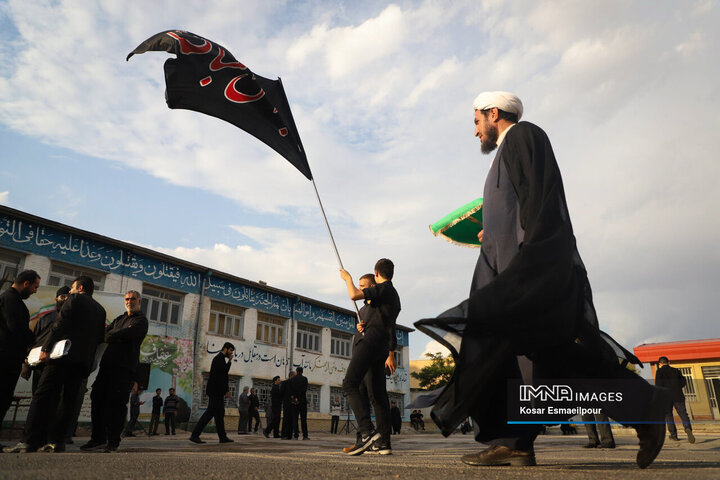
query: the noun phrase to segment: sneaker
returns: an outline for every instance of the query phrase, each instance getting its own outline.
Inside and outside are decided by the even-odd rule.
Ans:
[[[366,436],[361,437],[360,441],[355,444],[347,453],[349,455],[359,455],[363,453],[371,447],[373,443],[381,438],[381,434],[374,430]]]
[[[190,436],[189,439],[192,442],[198,444],[202,444],[207,443],[199,438],[200,437],[194,436]]]
[[[392,450],[389,441],[378,440],[373,443],[369,450],[369,453],[373,453],[381,455],[392,455]]]
[[[106,446],[106,442],[99,441],[93,440],[92,439],[80,447],[80,450],[85,451],[101,450],[105,448]]]
[[[4,453],[29,453],[37,451],[37,448],[33,448],[28,443],[18,442],[15,446],[11,447],[4,447],[3,450]]]
[[[695,436],[694,436],[692,431],[690,427],[684,429],[684,430],[687,435],[688,441],[689,443],[694,444],[695,442]]]
[[[66,451],[65,444],[63,443],[48,443],[37,450],[38,452],[49,453],[61,453]]]
[[[235,441],[227,437],[224,438],[219,440],[219,443],[232,443]]]

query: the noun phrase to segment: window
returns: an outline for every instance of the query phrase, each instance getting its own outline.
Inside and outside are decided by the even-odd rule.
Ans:
[[[225,398],[225,408],[237,408],[238,391],[238,387],[241,376],[237,376],[229,375],[228,381],[230,396]],[[207,408],[208,404],[208,397],[206,393],[209,376],[208,371],[201,374],[203,379],[202,388],[202,395],[200,404],[200,408]]]
[[[143,290],[141,304],[141,309],[149,320],[162,323],[167,323],[173,325],[177,325],[181,323],[181,318],[183,295],[178,293],[153,287],[143,286]]]
[[[208,333],[213,333],[222,336],[228,337],[243,338],[244,316],[245,309],[243,308],[230,305],[218,302],[211,301],[211,308],[208,326]]]
[[[259,410],[269,410],[271,401],[270,393],[272,388],[272,381],[263,379],[253,379],[253,383],[252,388],[255,388],[258,399],[260,405]]]
[[[284,345],[284,339],[285,319],[281,317],[277,317],[262,313],[258,313],[257,328],[257,333],[256,340],[263,343],[274,345]]]
[[[330,392],[330,406],[332,411],[332,405],[340,405],[341,410],[342,414],[347,414],[349,408],[348,404],[347,399],[342,392],[342,388],[338,387],[331,387]]]
[[[402,347],[396,347],[399,348],[394,351],[394,355],[397,369],[398,368],[403,368],[403,360]]]
[[[692,375],[692,371],[691,367],[686,367],[682,368],[679,368],[679,370],[685,379],[687,383],[683,389],[687,401],[696,402],[697,398],[696,390],[694,385]]]
[[[6,280],[0,286],[0,290],[4,290],[10,286],[19,272],[19,266],[23,257],[16,253],[4,250],[0,250],[0,279]]]
[[[296,348],[321,353],[321,334],[322,330],[321,328],[299,323],[297,326],[297,339]]]
[[[308,412],[320,412],[320,393],[321,387],[318,385],[311,385],[309,384],[307,388],[306,394],[307,402],[307,408]]]
[[[347,358],[351,358],[352,344],[352,335],[335,331],[333,330],[331,333],[331,355],[333,355]]]
[[[94,291],[100,291],[104,290],[104,286],[105,274],[97,271],[85,269],[71,265],[53,261],[51,264],[50,274],[48,280],[48,285],[53,286],[66,286],[71,287],[73,282],[77,277],[83,275],[88,276],[94,281]]]

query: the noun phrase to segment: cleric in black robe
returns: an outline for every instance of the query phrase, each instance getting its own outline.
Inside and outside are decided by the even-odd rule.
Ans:
[[[482,244],[469,299],[435,319],[421,320],[414,325],[443,344],[452,352],[456,365],[453,377],[437,399],[431,415],[446,437],[468,416],[472,416],[478,427],[476,440],[491,445],[486,451],[462,457],[464,462],[473,465],[535,465],[533,442],[540,428],[530,424],[508,424],[508,401],[518,400],[508,395],[509,380],[527,383],[533,379],[573,379],[573,385],[593,389],[592,379],[617,379],[628,393],[622,403],[597,402],[610,417],[636,428],[640,442],[637,462],[642,469],[650,464],[661,450],[664,439],[664,427],[659,422],[667,400],[664,395],[625,367],[628,362],[640,364],[639,360],[599,330],[586,271],[578,253],[566,203],[561,176],[547,134],[537,126],[527,122],[517,123],[522,114],[522,103],[515,95],[505,92],[484,92],[474,100],[476,135],[480,138],[483,153],[489,153],[499,146],[487,178],[484,191]]]

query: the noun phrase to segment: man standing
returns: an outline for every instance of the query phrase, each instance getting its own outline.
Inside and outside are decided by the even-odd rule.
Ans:
[[[92,430],[91,439],[80,450],[96,450],[103,449],[108,452],[116,452],[120,443],[120,437],[127,412],[127,406],[129,395],[136,380],[135,375],[139,360],[140,346],[148,331],[148,320],[140,310],[141,296],[139,292],[130,289],[124,296],[126,312],[115,318],[111,324],[106,327],[104,339],[107,345],[100,364],[98,374],[92,386],[91,397],[91,412]]]
[[[395,402],[392,402],[391,405],[390,412],[392,428],[392,434],[400,434],[402,422],[402,419],[400,410]]]
[[[307,392],[308,382],[307,378],[303,376],[303,367],[297,367],[296,374],[289,382],[293,397],[295,398],[292,422],[295,440],[299,437],[298,432],[298,417],[299,415],[301,428],[303,436],[303,440],[308,440],[307,413]]]
[[[662,387],[668,389],[672,397],[674,407],[681,419],[689,443],[695,443],[695,439],[685,405],[685,397],[682,389],[686,386],[686,379],[678,369],[669,366],[669,361],[667,357],[663,356],[659,358],[659,367],[656,372],[655,381],[656,386]],[[679,441],[671,407],[668,411],[665,417],[666,423],[670,434],[669,438],[676,441]]]
[[[238,398],[237,404],[239,417],[238,418],[238,434],[241,435],[247,434],[249,429],[249,417],[250,401],[248,393],[249,393],[249,386],[244,386],[242,391]]]
[[[666,400],[661,392],[621,365],[616,352],[622,352],[622,362],[640,363],[638,359],[599,330],[587,274],[578,252],[566,203],[561,176],[548,136],[537,126],[527,122],[517,123],[524,112],[520,98],[508,92],[483,92],[473,102],[475,134],[480,140],[483,154],[498,149],[487,176],[483,198],[483,229],[478,236],[482,246],[474,275],[470,298],[437,318],[415,322],[417,327],[440,341],[453,352],[456,366],[454,376],[435,402],[432,416],[445,435],[449,435],[468,415],[478,424],[476,440],[491,445],[486,450],[462,457],[464,463],[479,466],[502,465],[535,466],[534,442],[539,426],[531,424],[507,424],[508,384],[514,380],[527,382],[534,378],[571,379],[583,388],[594,390],[597,385],[593,379],[621,379],[633,392],[621,402],[600,402],[596,405],[620,422],[634,426],[638,435],[640,447],[636,460],[641,469],[647,467],[659,453],[664,440],[664,423],[660,423]]]
[[[386,387],[385,370],[386,359],[390,362],[389,369],[394,372],[395,366],[394,355],[391,349],[393,341],[389,334],[401,309],[399,296],[391,281],[394,275],[394,263],[384,258],[377,261],[374,268],[374,274],[376,285],[362,290],[356,288],[348,271],[341,270],[341,277],[345,282],[351,300],[368,300],[369,309],[362,335],[356,337],[356,341],[343,383],[343,391],[356,417],[361,437],[354,447],[346,453],[350,455],[361,455],[377,441],[390,438],[389,405]],[[372,395],[378,408],[375,412],[377,423],[377,431],[373,425],[367,405],[360,392],[360,386],[369,371],[372,376]],[[380,445],[379,453],[391,453],[389,445]]]
[[[34,346],[41,346],[44,342],[46,338],[50,333],[50,328],[55,321],[59,318],[60,311],[63,305],[69,296],[70,288],[65,286],[58,288],[55,295],[56,308],[50,312],[38,319],[33,330],[36,339]],[[34,393],[42,373],[42,369],[46,364],[40,364],[33,368],[32,379],[32,392]]]
[[[44,367],[29,409],[22,441],[11,450],[12,454],[36,451],[42,446],[42,451],[51,452],[65,452],[65,441],[68,425],[72,420],[82,380],[90,374],[98,344],[102,342],[106,315],[104,308],[92,298],[94,283],[90,277],[80,276],[73,282],[69,297],[61,309],[60,318],[51,326],[51,331],[43,345],[40,361],[49,363]],[[49,352],[59,340],[69,340],[71,344],[68,354],[59,358],[50,360]],[[52,431],[48,432],[48,427],[53,424]],[[50,441],[43,446],[46,438]]]
[[[40,276],[33,270],[26,270],[17,275],[12,285],[0,294],[0,366],[0,422],[5,415],[11,403],[15,389],[28,349],[34,340],[34,336],[29,327],[29,312],[23,301],[38,291]]]
[[[176,416],[178,411],[178,407],[180,399],[176,394],[175,388],[170,388],[169,393],[164,402],[164,415],[165,435],[176,435]]]
[[[294,406],[293,405],[294,397],[289,383],[296,374],[295,370],[290,372],[287,379],[281,382],[281,387],[280,387],[282,398],[282,417],[281,438],[284,440],[288,440],[292,439],[293,433],[293,427],[292,423]],[[295,430],[297,430],[297,422],[295,422]]]
[[[148,435],[152,435],[153,436],[158,435],[157,431],[159,424],[159,419],[161,411],[163,406],[162,391],[160,388],[156,388],[156,394],[152,400],[152,408],[151,419],[148,431]]]
[[[248,397],[249,402],[248,415],[248,432],[252,432],[257,433],[260,424],[259,405],[259,400],[255,388],[251,388],[250,393]],[[254,430],[252,427],[252,422],[254,418],[255,423]]]
[[[234,354],[235,348],[232,343],[226,342],[223,346],[222,350],[215,356],[212,362],[206,390],[208,397],[208,405],[205,411],[198,421],[190,437],[190,441],[196,443],[207,443],[199,438],[204,428],[213,417],[215,420],[216,428],[219,439],[219,443],[228,443],[234,441],[227,437],[224,425],[225,405],[225,398],[230,397],[229,382],[229,372]]]
[[[280,389],[281,380],[279,376],[275,376],[273,379],[273,385],[270,392],[270,416],[267,421],[267,425],[263,432],[264,435],[267,439],[272,431],[275,439],[280,437],[279,431],[282,403],[282,393]]]

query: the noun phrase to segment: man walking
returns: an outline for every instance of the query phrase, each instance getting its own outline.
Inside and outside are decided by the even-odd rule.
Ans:
[[[686,379],[679,370],[669,365],[669,361],[667,357],[663,356],[659,358],[659,367],[656,372],[655,381],[656,386],[662,387],[668,389],[672,397],[674,407],[681,419],[689,443],[695,443],[695,439],[690,421],[685,404],[685,397],[682,389],[686,386]],[[679,441],[671,407],[665,417],[666,423],[670,434],[669,438],[676,441]]]
[[[533,445],[539,430],[537,425],[508,423],[508,384],[512,381],[530,382],[534,378],[571,379],[582,388],[594,391],[598,385],[595,379],[623,380],[612,385],[619,388],[620,382],[633,393],[623,396],[624,402],[597,402],[596,406],[621,423],[636,427],[640,447],[636,460],[640,468],[646,468],[659,453],[664,441],[664,424],[660,422],[667,400],[661,392],[627,369],[617,360],[619,351],[623,362],[640,363],[637,358],[599,330],[587,273],[577,250],[559,169],[548,137],[538,126],[519,121],[524,110],[519,97],[507,92],[483,92],[473,101],[475,134],[480,140],[483,154],[498,149],[486,179],[483,198],[483,230],[477,235],[483,246],[474,273],[470,299],[436,318],[415,322],[418,329],[432,335],[450,349],[455,359],[455,374],[435,403],[433,418],[446,436],[470,415],[478,426],[476,440],[491,445],[481,452],[464,456],[461,461],[474,466],[516,465],[527,466],[536,465]]]
[[[91,416],[92,428],[91,439],[80,450],[97,450],[102,449],[108,452],[116,452],[120,443],[120,438],[127,412],[127,406],[129,395],[136,380],[135,376],[139,360],[140,346],[147,333],[149,324],[146,317],[141,311],[141,293],[130,289],[124,296],[126,312],[118,316],[105,328],[105,340],[107,346],[100,363],[98,374],[92,386],[91,397]]]
[[[229,443],[234,441],[227,437],[224,425],[225,405],[225,398],[230,397],[229,382],[229,372],[234,354],[235,348],[232,343],[226,342],[223,346],[222,350],[215,356],[212,362],[206,390],[208,397],[208,405],[205,411],[198,421],[190,437],[190,441],[198,444],[207,443],[199,438],[204,428],[213,417],[215,420],[216,428],[219,439],[219,443]]]
[[[281,416],[282,400],[282,393],[280,389],[281,380],[279,376],[275,376],[273,379],[273,385],[270,392],[270,415],[268,420],[267,418],[267,425],[263,432],[264,435],[267,439],[272,431],[274,438],[280,438],[279,429]]]
[[[347,271],[341,270],[341,277],[345,282],[351,300],[368,300],[369,309],[362,335],[356,336],[355,343],[343,383],[343,392],[346,396],[358,422],[358,429],[361,435],[360,440],[347,453],[351,455],[361,455],[378,440],[390,438],[389,405],[386,387],[385,372],[386,359],[390,361],[389,369],[393,372],[395,368],[394,353],[390,360],[392,341],[389,334],[401,309],[399,296],[392,283],[394,272],[394,263],[384,258],[377,261],[374,268],[375,286],[360,290],[354,284],[351,276]],[[371,420],[367,400],[363,400],[360,390],[360,386],[369,371],[372,376],[372,395],[376,402],[377,431]],[[381,445],[380,453],[389,453],[389,445]]]
[[[64,452],[66,433],[73,416],[82,380],[90,374],[98,344],[102,342],[106,315],[104,308],[92,298],[94,287],[93,279],[86,276],[78,276],[73,283],[69,297],[61,309],[60,318],[51,326],[51,331],[43,345],[40,361],[49,363],[44,367],[29,409],[22,441],[9,451],[13,453],[31,452],[40,449],[47,452]],[[67,355],[51,360],[49,354],[59,340],[69,340],[71,345]],[[49,425],[53,425],[52,431],[48,431]],[[43,445],[47,437],[49,443]]]
[[[133,431],[139,417],[140,411],[140,406],[146,402],[140,400],[140,395],[142,395],[143,390],[138,386],[137,382],[135,382],[132,389],[130,397],[130,418],[124,430],[123,436],[128,437],[134,437],[135,435]]]
[[[258,428],[261,422],[259,412],[259,400],[255,388],[251,388],[250,393],[248,397],[249,402],[248,413],[248,432],[258,433]],[[255,421],[255,425],[253,430],[252,426],[253,418]]]
[[[15,389],[28,349],[34,340],[34,336],[29,326],[29,312],[23,300],[28,298],[37,291],[40,281],[40,276],[33,270],[26,270],[17,275],[10,287],[0,294],[0,366],[0,422],[5,415],[11,403]]]

